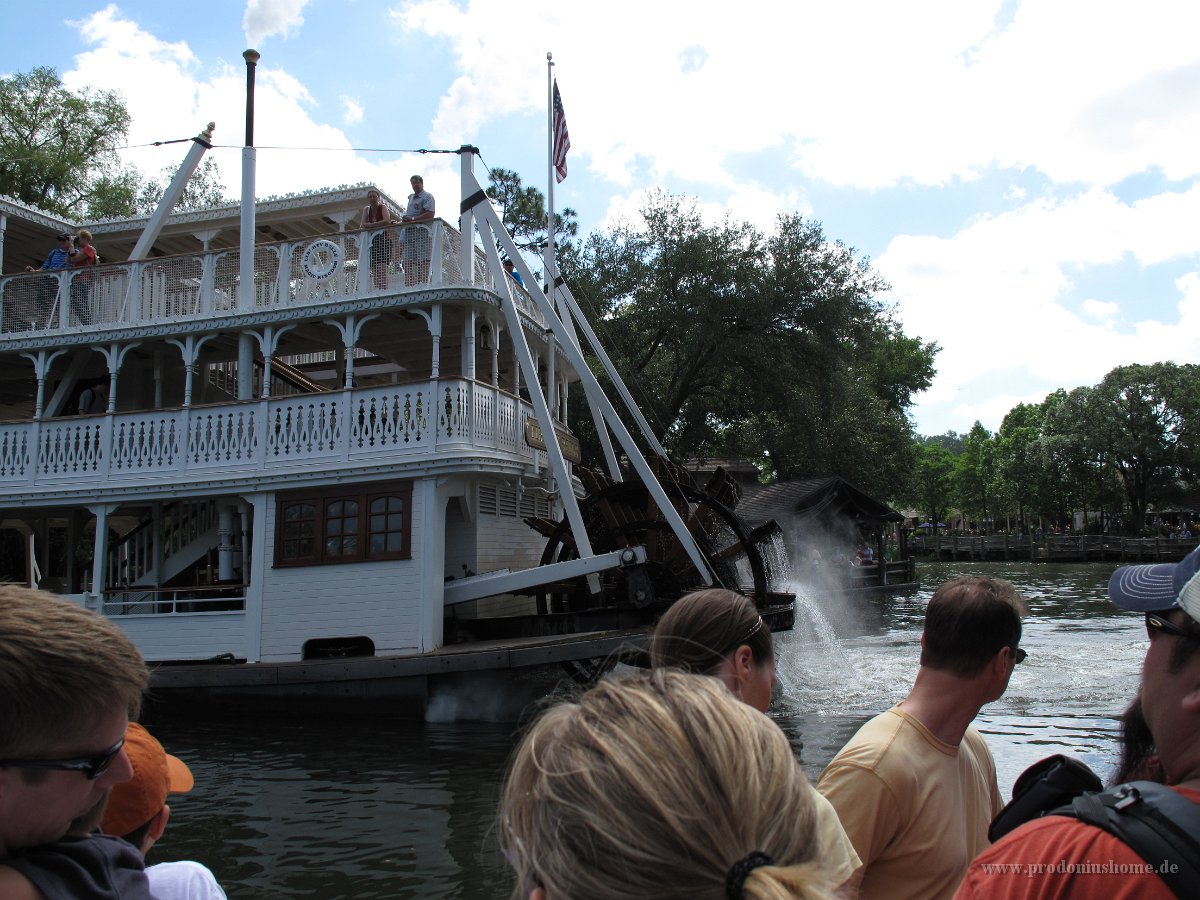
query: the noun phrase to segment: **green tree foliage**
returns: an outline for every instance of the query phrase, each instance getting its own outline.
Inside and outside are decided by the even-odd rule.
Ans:
[[[958,470],[964,510],[981,510],[985,490],[995,518],[1015,514],[1023,525],[1032,525],[1031,517],[1065,525],[1079,512],[1093,529],[1117,516],[1135,533],[1146,531],[1147,510],[1194,503],[1194,488],[1200,469],[1200,366],[1165,363],[1116,367],[1098,385],[1052,392],[1041,405],[1019,404],[1009,412],[991,443],[992,473],[989,489],[986,432],[978,422],[964,440]],[[947,443],[944,438],[919,438],[912,443],[917,452]],[[928,480],[918,464],[916,481]]]
[[[918,435],[915,439],[918,444],[933,444],[939,446],[957,456],[963,452],[964,438],[955,431],[951,430],[942,435],[930,436],[924,436]]]
[[[995,511],[994,502],[997,486],[996,442],[980,421],[976,422],[963,441],[963,453],[957,457],[956,478],[962,511],[975,518],[981,529],[986,529],[988,520]]]
[[[0,192],[30,205],[64,216],[95,219],[131,213],[136,195],[137,172],[121,164],[116,149],[125,143],[131,119],[120,94],[87,88],[77,93],[65,89],[53,68],[39,67],[0,79]]]
[[[212,207],[238,201],[225,197],[222,176],[215,158],[205,157],[190,177],[180,198],[174,206],[174,210],[193,210]],[[149,180],[140,186],[135,206],[138,214],[148,215],[153,213],[177,171],[177,167],[167,166],[162,169],[158,178]]]
[[[545,249],[548,239],[546,228],[547,216],[545,196],[537,188],[524,186],[519,175],[511,170],[497,168],[489,171],[490,184],[486,191],[487,196],[500,208],[502,220],[520,250],[539,253]],[[556,244],[562,244],[576,238],[578,226],[576,212],[569,207],[555,213]]]
[[[1153,502],[1174,500],[1177,494],[1180,479],[1196,471],[1197,394],[1200,390],[1200,366],[1157,363],[1152,365],[1123,366],[1112,370],[1087,398],[1079,432],[1081,441],[1095,454],[1100,447],[1107,448],[1105,460],[1119,474],[1130,513],[1130,528],[1140,531],[1144,526],[1146,509]]]
[[[1045,494],[1045,467],[1042,452],[1041,436],[1043,416],[1043,406],[1021,403],[1006,415],[996,436],[996,461],[1002,497],[1007,503],[1007,511],[1015,512],[1021,529],[1029,527],[1029,515],[1040,512]]]
[[[563,272],[650,420],[676,456],[739,456],[762,459],[782,478],[838,473],[867,491],[888,496],[911,469],[911,428],[907,417],[912,395],[930,385],[936,347],[904,335],[888,308],[875,298],[888,285],[846,246],[826,239],[819,224],[794,215],[780,216],[776,233],[766,236],[749,224],[728,218],[717,224],[705,223],[692,199],[659,193],[649,198],[640,223],[592,235],[562,262]]]
[[[1106,413],[1093,387],[1080,387],[1069,392],[1057,391],[1049,396],[1044,405],[1043,430],[1040,442],[1045,470],[1044,474],[1043,507],[1056,519],[1068,518],[1072,510],[1081,510],[1086,515],[1089,509],[1100,511],[1107,493],[1104,484],[1114,481],[1114,474],[1109,462],[1110,447],[1104,434],[1107,428],[1102,419]]]
[[[931,524],[931,532],[938,523],[945,523],[952,506],[956,490],[956,479],[958,467],[957,457],[948,450],[936,444],[917,445],[913,477],[906,495],[913,505],[923,512]]]

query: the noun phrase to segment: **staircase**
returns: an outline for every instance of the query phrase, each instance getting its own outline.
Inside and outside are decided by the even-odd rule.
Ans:
[[[154,557],[154,518],[148,519],[110,546],[107,561],[106,584],[110,587],[137,585],[146,586],[166,584],[195,564],[219,542],[216,503],[211,500],[184,500],[163,507],[159,523],[159,540],[162,557],[156,568]]]
[[[285,362],[278,357],[271,357],[271,397],[327,392],[329,388],[311,379],[301,370]],[[213,387],[222,392],[231,400],[236,399],[238,392],[238,365],[236,361],[209,364],[208,375],[209,382]],[[262,360],[256,359],[254,363],[254,369],[252,393],[255,398],[261,396],[264,367]]]

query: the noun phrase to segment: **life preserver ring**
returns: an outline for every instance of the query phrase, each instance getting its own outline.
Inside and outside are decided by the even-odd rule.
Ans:
[[[330,277],[338,270],[342,261],[342,251],[338,244],[326,239],[320,239],[311,243],[304,251],[301,261],[302,268],[307,277],[317,280],[322,280]]]

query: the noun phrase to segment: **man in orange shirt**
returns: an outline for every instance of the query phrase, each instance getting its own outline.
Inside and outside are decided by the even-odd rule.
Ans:
[[[1145,614],[1149,644],[1143,665],[1142,708],[1168,783],[1184,799],[1200,806],[1200,551],[1199,547],[1180,563],[1128,566],[1116,570],[1109,583],[1109,596],[1120,608]],[[1177,895],[1158,875],[1161,866],[1179,865],[1168,858],[1148,861],[1115,835],[1075,818],[1050,815],[1025,824],[993,845],[973,862],[956,898],[1094,898],[1098,900],[1168,899]],[[1196,842],[1200,834],[1175,818],[1175,823]]]

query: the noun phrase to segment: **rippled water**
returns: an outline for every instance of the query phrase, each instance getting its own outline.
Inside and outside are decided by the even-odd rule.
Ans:
[[[499,783],[511,744],[512,724],[455,722],[197,720],[175,715],[152,725],[169,750],[188,762],[197,778],[194,792],[175,801],[167,834],[150,861],[193,857],[211,866],[232,898],[507,898],[510,881],[495,844],[493,826]],[[923,564],[919,574],[927,588],[909,597],[831,602],[801,584],[796,630],[776,637],[780,691],[771,714],[789,736],[813,778],[864,720],[902,698],[915,672],[922,611],[934,585],[963,571],[1008,577],[1027,595],[1031,608],[1022,644],[1030,656],[1016,671],[1005,697],[985,709],[978,722],[995,753],[1003,793],[1027,765],[1056,751],[1076,755],[1106,776],[1116,758],[1117,717],[1135,691],[1146,638],[1139,617],[1115,612],[1104,596],[1112,564],[1050,566],[1027,563]]]

